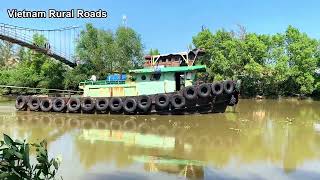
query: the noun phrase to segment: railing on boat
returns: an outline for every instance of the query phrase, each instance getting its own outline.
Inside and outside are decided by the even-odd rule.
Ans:
[[[108,81],[104,80],[94,81],[90,80],[87,80],[83,82],[80,82],[79,86],[90,85],[108,85],[121,84],[125,84],[125,80]]]

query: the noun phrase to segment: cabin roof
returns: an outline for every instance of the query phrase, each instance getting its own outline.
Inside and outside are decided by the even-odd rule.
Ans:
[[[199,49],[195,49],[188,51],[173,53],[166,54],[152,55],[146,55],[145,58],[146,60],[150,60],[152,56],[153,57],[164,57],[179,56],[187,55],[191,53],[200,55],[204,55],[205,54],[205,50],[204,49],[198,48]]]
[[[164,72],[181,72],[198,71],[205,71],[206,67],[205,65],[199,65],[195,66],[187,66],[169,67],[158,67],[160,66],[153,68],[149,68],[139,69],[131,70],[128,72],[133,73],[139,74],[144,73]]]

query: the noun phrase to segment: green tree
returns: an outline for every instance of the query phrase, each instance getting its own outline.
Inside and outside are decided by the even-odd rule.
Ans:
[[[115,42],[117,46],[117,52],[119,55],[119,59],[116,59],[117,62],[119,62],[119,66],[117,67],[119,71],[127,71],[132,68],[141,67],[144,61],[143,58],[143,46],[141,42],[141,38],[133,29],[126,27],[121,26],[116,30]]]
[[[13,44],[6,41],[1,41],[0,44],[0,67],[9,66],[7,65],[13,64],[16,59],[15,54],[13,48]]]
[[[202,48],[206,49],[207,54],[199,60],[199,63],[208,65],[209,75],[212,80],[219,80],[233,78],[242,79],[242,94],[251,96],[256,94],[275,95],[310,94],[319,87],[319,79],[315,72],[319,64],[320,55],[319,54],[319,41],[311,38],[290,25],[284,33],[280,33],[273,35],[261,35],[254,33],[248,33],[244,31],[237,36],[233,31],[228,32],[222,29],[214,33],[207,29],[205,29],[193,37],[193,44],[198,48]]]
[[[32,50],[28,50],[26,51],[22,50],[17,54],[20,54],[20,58],[23,58],[18,65],[14,68],[9,69],[5,70],[2,70],[1,75],[6,80],[2,80],[1,84],[13,85],[18,86],[34,87],[51,88],[64,88],[63,84],[64,76],[66,69],[61,63],[43,54],[35,52]],[[35,44],[39,46],[43,46],[47,41],[43,36],[35,34],[33,38]]]
[[[96,28],[91,24],[87,24],[85,30],[81,32],[80,38],[77,45],[76,51],[83,64],[88,64],[87,67],[93,67],[85,75],[95,74],[103,78],[105,75],[114,71],[126,71],[132,68],[140,66],[143,62],[143,48],[140,37],[133,29],[126,27],[119,27],[114,34],[110,31],[100,30]]]
[[[93,67],[92,67],[88,64],[82,64],[84,65],[79,65],[75,67],[76,68],[70,70],[65,74],[64,83],[65,89],[71,89],[75,90],[78,89],[78,86],[80,82],[86,80],[87,78],[88,80],[90,76],[89,73],[85,73],[92,71]]]
[[[153,55],[151,56],[156,55],[160,55],[160,53],[158,49],[152,49],[152,47],[149,51],[148,55]]]
[[[318,60],[315,55],[317,51],[319,46],[318,42],[314,39],[310,38],[304,33],[299,32],[299,30],[291,26],[290,25],[286,31],[286,40],[287,51],[289,59],[288,63],[290,68],[292,77],[299,88],[299,92],[304,94],[308,94],[312,93],[315,88],[315,83],[314,85],[315,80],[314,76],[317,65]]]
[[[19,61],[23,61],[27,59],[28,57],[27,56],[26,49],[23,47],[19,47],[18,52],[17,50],[17,55],[19,59]]]
[[[234,37],[233,33],[222,30],[217,31],[214,35],[210,30],[206,29],[201,31],[197,36],[193,37],[193,42],[196,48],[204,48],[207,53],[203,58],[201,58],[199,63],[207,65],[209,72],[210,79],[215,80],[221,80],[227,78],[232,78],[237,75],[242,71],[244,67],[241,62],[241,52],[239,48],[243,46],[243,43]]]

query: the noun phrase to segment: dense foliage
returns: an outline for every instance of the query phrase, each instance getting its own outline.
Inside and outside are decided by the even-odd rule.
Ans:
[[[13,141],[8,135],[4,134],[4,140],[0,142],[0,179],[19,179],[32,180],[30,179],[39,180],[43,180],[54,179],[55,176],[60,164],[60,160],[54,159],[49,160],[47,150],[47,145],[46,141],[42,141],[41,143],[37,144],[30,144],[23,141],[23,142],[19,140]],[[30,158],[30,152],[33,147],[36,151],[36,162],[32,164]]]
[[[12,44],[4,42],[0,42],[0,73],[0,85],[10,85],[30,87],[50,88],[59,89],[77,89],[79,82],[87,79],[92,75],[96,75],[99,79],[104,79],[107,74],[115,71],[124,72],[132,68],[141,66],[143,61],[143,47],[140,36],[132,29],[128,27],[124,27],[120,26],[115,32],[102,30],[95,28],[91,24],[87,24],[86,29],[81,32],[79,39],[77,43],[76,51],[77,57],[81,60],[77,68],[71,69],[61,63],[54,60],[46,56],[31,50],[19,49],[18,52],[14,53],[14,49]],[[47,41],[42,35],[35,35],[33,38],[35,44],[41,47],[44,47]]]
[[[66,70],[64,66],[60,63],[54,61],[43,54],[37,53],[31,50],[26,50],[22,47],[18,52],[19,58],[12,61],[19,61],[14,65],[6,65],[6,63],[1,67],[0,76],[0,84],[31,87],[56,88],[63,88],[62,79]],[[40,46],[42,46],[46,43],[46,39],[42,36],[38,35],[34,35],[34,43]],[[11,49],[7,48],[7,51],[12,51]],[[12,56],[8,59],[14,59]]]
[[[148,55],[160,55],[160,53],[158,49],[152,49],[152,47],[149,51]]]
[[[143,47],[140,36],[132,29],[128,27],[124,27],[120,26],[115,32],[102,30],[94,28],[91,24],[87,24],[86,29],[81,32],[79,41],[76,48],[76,52],[80,60],[80,64],[74,69],[68,72],[65,79],[65,87],[73,89],[77,87],[79,82],[84,80],[88,78],[92,75],[96,75],[99,79],[104,79],[108,73],[117,72],[126,72],[127,70],[141,66],[143,62]]]
[[[285,32],[272,35],[261,35],[254,33],[247,33],[243,29],[238,33],[221,30],[214,33],[207,29],[205,29],[193,37],[193,42],[196,48],[205,48],[207,52],[206,57],[203,57],[200,62],[207,65],[211,80],[219,80],[229,78],[242,79],[242,94],[250,96],[259,94],[268,95],[282,95],[309,94],[319,92],[320,88],[320,79],[316,71],[320,64],[320,58],[319,41],[311,38],[290,25]]]

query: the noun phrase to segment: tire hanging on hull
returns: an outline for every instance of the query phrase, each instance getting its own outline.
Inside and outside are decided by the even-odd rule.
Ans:
[[[198,92],[198,96],[201,98],[205,98],[209,97],[211,93],[211,89],[210,84],[205,83],[200,85],[199,86],[197,92]]]
[[[187,86],[187,87],[183,89],[183,96],[187,99],[185,100],[191,101],[195,100],[197,97],[197,88],[194,86]]]
[[[176,94],[171,97],[171,101],[170,101],[173,108],[176,109],[181,109],[185,107],[186,102],[185,98],[181,95],[180,94]]]
[[[167,109],[169,108],[170,100],[168,95],[166,94],[158,94],[157,96],[156,94],[155,101],[156,109],[163,110]]]
[[[123,104],[123,102],[121,98],[119,97],[113,97],[110,99],[110,103],[109,105],[111,112],[117,112],[121,111]]]
[[[29,101],[28,102],[28,106],[31,111],[35,111],[39,110],[40,106],[40,99],[37,97],[30,97]]]
[[[93,111],[95,107],[95,103],[94,99],[93,99],[89,97],[86,97],[82,99],[81,106],[82,111],[86,113],[89,113]]]
[[[40,107],[41,111],[46,112],[47,112],[51,111],[53,106],[52,101],[50,98],[44,98],[46,99],[42,99],[40,103]]]
[[[125,113],[130,114],[135,113],[135,112],[137,108],[137,103],[135,99],[133,98],[126,98],[124,102],[123,103],[123,108]]]
[[[81,107],[81,103],[79,99],[77,98],[70,98],[67,104],[67,108],[69,112],[77,112],[79,111]]]
[[[100,112],[103,112],[107,111],[109,104],[109,100],[106,98],[97,98],[95,104],[95,109]]]
[[[139,109],[140,110],[145,113],[149,111],[150,111],[152,102],[150,97],[146,95],[143,95],[139,96],[137,101],[137,105]]]
[[[223,88],[225,93],[228,94],[232,94],[234,91],[234,82],[231,80],[226,80],[228,81],[224,81],[223,84]]]
[[[212,82],[211,88],[212,94],[215,96],[221,95],[222,94],[224,90],[223,85],[221,82],[214,82],[213,84]]]
[[[21,110],[25,110],[27,106],[27,98],[23,96],[19,96],[16,98],[15,107],[16,109]]]
[[[53,101],[52,107],[53,111],[58,112],[64,112],[66,107],[66,103],[64,99],[62,98],[55,98]]]

